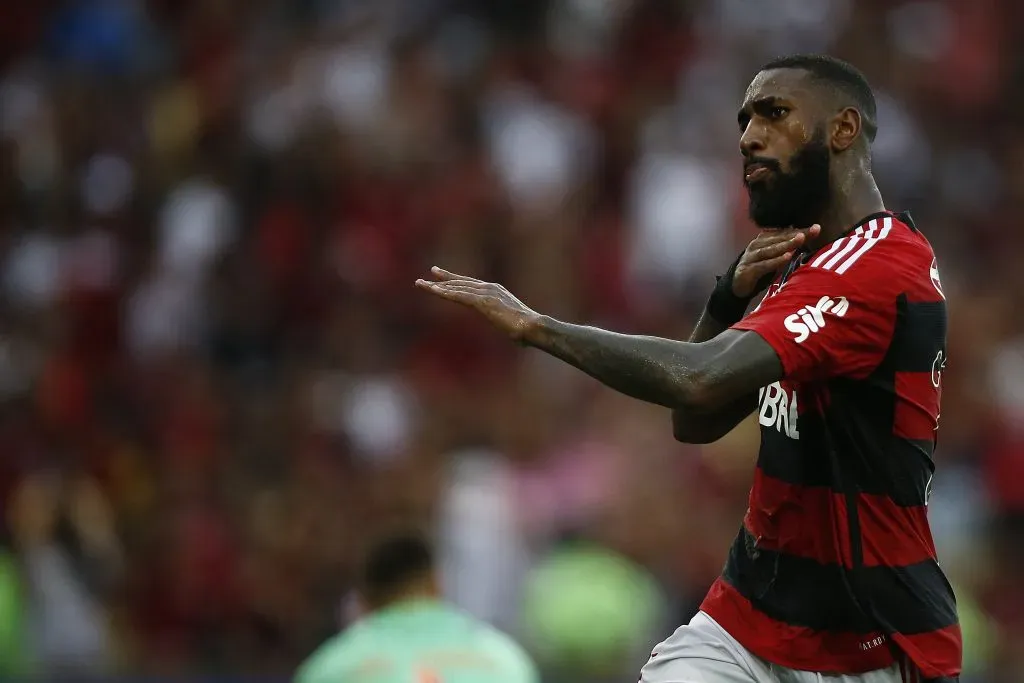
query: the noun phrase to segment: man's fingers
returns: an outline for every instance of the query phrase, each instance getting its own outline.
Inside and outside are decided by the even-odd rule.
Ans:
[[[802,235],[806,238],[812,239],[818,236],[821,230],[820,225],[815,224],[807,228],[789,228],[781,229],[763,230],[754,241],[757,242],[758,246],[763,246],[791,240],[797,235]]]
[[[431,292],[437,291],[439,287],[439,283],[422,279],[417,279],[415,282],[415,286],[421,289]]]
[[[493,293],[493,290],[488,283],[474,281],[460,280],[448,280],[450,281],[438,282],[433,283],[443,288],[468,292],[480,295],[487,295]]]
[[[820,227],[816,224],[806,229],[786,229],[778,235],[769,236],[760,242],[760,246],[749,254],[749,259],[751,263],[777,257],[788,251],[795,250],[820,233]]]
[[[791,229],[783,231],[773,231],[772,234],[765,233],[759,236],[748,245],[746,256],[749,259],[754,259],[777,255],[788,249],[792,245],[799,246],[800,242],[794,243],[794,240],[805,240],[801,233]],[[797,235],[801,235],[798,239]]]
[[[758,278],[766,274],[776,271],[784,266],[792,259],[793,251],[787,251],[781,255],[771,258],[761,260],[748,266],[749,271]]]
[[[448,281],[456,280],[479,283],[482,283],[483,281],[467,276],[453,273],[436,266],[431,268],[432,274],[439,280],[443,282]]]
[[[777,243],[762,247],[748,254],[747,260],[749,264],[754,264],[762,262],[768,259],[774,258],[791,250],[791,244],[792,240],[786,240]]]
[[[419,279],[415,282],[416,286],[440,297],[453,301],[465,304],[472,304],[482,298],[483,295],[475,289],[465,286],[455,285],[445,282],[433,282],[421,279]]]
[[[756,239],[760,245],[769,245],[787,241],[793,238],[797,234],[801,234],[798,230],[791,228],[776,230],[767,230],[761,233]]]
[[[445,291],[452,292],[461,292],[482,297],[491,294],[492,292],[487,283],[477,281],[453,280],[441,282],[435,281],[420,280],[417,280],[417,285],[423,288],[439,292]]]
[[[787,236],[798,234],[806,235],[806,237],[811,238],[818,236],[820,233],[821,228],[819,224],[814,224],[805,228],[797,228],[793,227],[780,231]]]
[[[803,244],[804,238],[801,234],[788,239],[766,246],[760,248],[748,255],[750,264],[757,263],[783,255],[796,249]]]

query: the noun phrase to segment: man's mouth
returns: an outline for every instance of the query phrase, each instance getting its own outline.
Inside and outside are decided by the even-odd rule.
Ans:
[[[745,166],[745,175],[744,179],[747,184],[755,183],[764,179],[771,173],[771,169],[766,165],[759,163],[756,163]]]

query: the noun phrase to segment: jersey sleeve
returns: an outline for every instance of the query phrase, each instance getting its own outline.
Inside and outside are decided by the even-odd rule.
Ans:
[[[475,642],[479,654],[484,656],[494,663],[494,670],[487,672],[486,680],[492,683],[541,683],[539,673],[531,657],[519,643],[505,633],[491,626],[486,626],[479,633],[479,637]]]
[[[756,332],[776,351],[784,370],[784,378],[802,382],[821,381],[836,377],[862,378],[875,369],[885,356],[891,342],[896,322],[897,302],[902,281],[899,250],[880,244],[853,268],[825,267],[833,261],[813,257],[794,272],[781,286],[773,285],[759,307],[732,328]]]
[[[327,667],[322,657],[313,657],[302,664],[295,673],[292,678],[292,683],[328,683],[329,681],[337,679],[337,675],[333,673],[331,669]]]
[[[359,662],[367,658],[368,653],[346,634],[340,634],[320,647],[301,664],[292,676],[292,683],[354,683],[353,671],[358,671]]]

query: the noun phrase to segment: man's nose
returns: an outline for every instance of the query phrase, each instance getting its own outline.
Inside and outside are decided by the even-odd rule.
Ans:
[[[763,127],[752,122],[747,125],[742,134],[740,140],[740,150],[744,157],[749,157],[756,156],[763,152],[766,147]]]

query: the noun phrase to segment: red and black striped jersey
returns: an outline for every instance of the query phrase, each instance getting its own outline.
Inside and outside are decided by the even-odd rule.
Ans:
[[[942,372],[946,361],[947,310],[933,250],[906,214],[885,213],[868,217],[846,235],[813,253],[800,253],[755,310],[733,328],[758,333],[776,351],[784,369],[784,379],[760,390],[757,410],[762,440],[748,511],[720,579],[715,583],[701,607],[750,651],[772,663],[801,670],[855,674],[893,665],[900,651],[912,660],[926,678],[959,675],[962,645],[954,594],[938,563],[926,513],[934,467],[932,456],[939,420]]]

